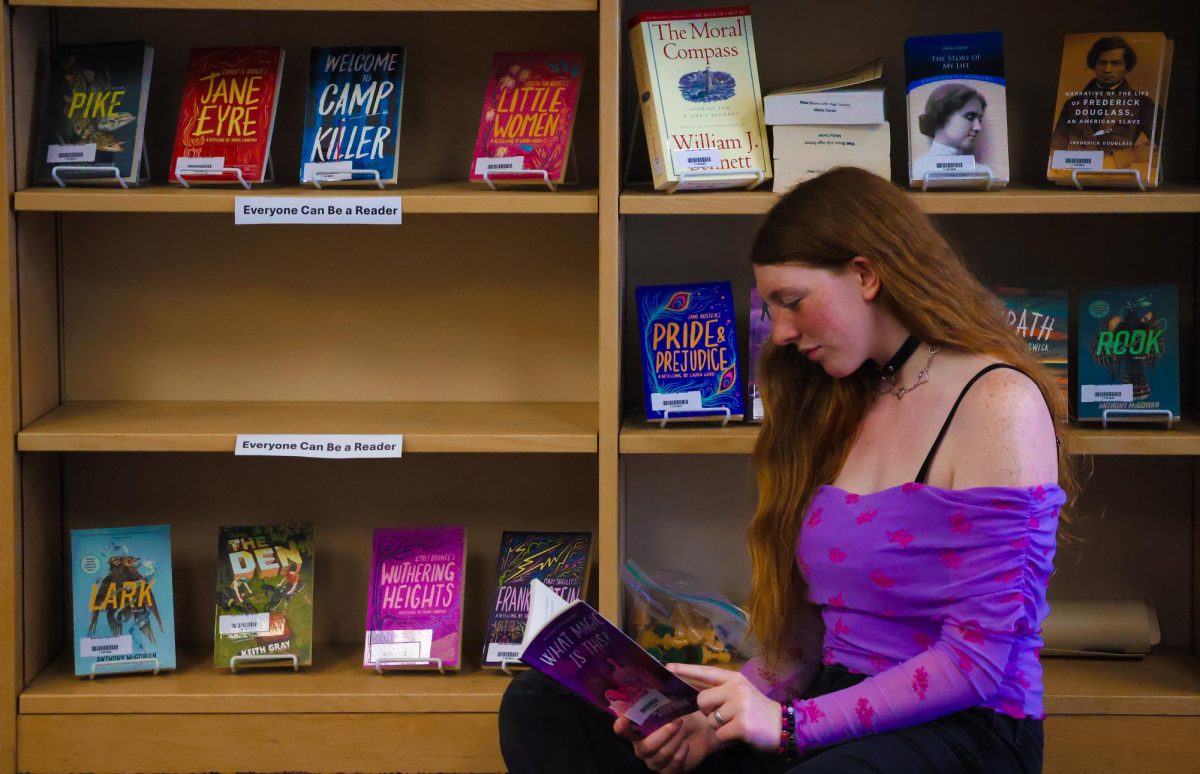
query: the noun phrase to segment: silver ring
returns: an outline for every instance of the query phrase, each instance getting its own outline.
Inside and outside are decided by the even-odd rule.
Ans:
[[[715,710],[713,714],[719,726],[723,726],[727,722],[721,715],[719,710]]]

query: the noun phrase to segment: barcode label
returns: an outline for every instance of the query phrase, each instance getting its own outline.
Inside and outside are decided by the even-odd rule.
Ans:
[[[205,175],[220,174],[225,167],[225,157],[181,157],[175,160],[175,173],[177,177],[181,174],[198,175]]]
[[[962,169],[963,165],[961,162],[943,162],[935,164],[938,169],[953,170],[957,170]]]
[[[1133,384],[1113,385],[1086,385],[1081,385],[1080,401],[1089,403],[1104,402],[1133,402]]]
[[[689,391],[677,393],[651,393],[651,407],[654,412],[673,411],[688,411],[699,410],[703,409],[701,391]]]
[[[337,161],[335,162],[306,162],[303,167],[303,182],[331,182],[353,180],[353,161]]]
[[[486,661],[491,662],[500,662],[506,660],[511,660],[515,661],[519,658],[520,650],[519,646],[511,643],[492,643],[488,645]]]
[[[666,697],[660,691],[650,690],[639,699],[625,714],[630,721],[636,725],[640,725],[658,709],[668,701]]]
[[[487,172],[506,172],[519,171],[524,169],[524,157],[520,156],[507,156],[503,157],[483,157],[476,159],[475,170],[475,175],[481,175]]]
[[[219,615],[219,634],[226,635],[267,633],[270,629],[270,613],[259,613],[255,614],[235,615]]]
[[[1052,168],[1057,169],[1082,170],[1098,170],[1103,168],[1103,151],[1067,151],[1055,150],[1052,156]]]
[[[720,169],[720,151],[716,149],[679,149],[672,151],[674,165],[677,170],[681,171],[703,169]]]
[[[83,144],[57,145],[53,144],[49,145],[47,151],[47,163],[54,164],[76,162],[80,163],[87,162],[94,162],[96,157],[97,145],[93,143]]]
[[[110,637],[96,638],[83,637],[80,641],[80,655],[84,657],[92,657],[112,655],[133,655],[132,635],[119,635]]]

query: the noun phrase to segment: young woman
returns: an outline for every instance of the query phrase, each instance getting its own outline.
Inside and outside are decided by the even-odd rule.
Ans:
[[[511,771],[573,771],[1024,772],[1041,771],[1043,707],[1039,649],[1057,528],[1075,491],[1063,442],[1064,401],[1054,381],[1002,322],[999,306],[907,196],[887,181],[859,169],[841,168],[798,186],[775,206],[758,234],[753,253],[757,285],[772,314],[772,337],[759,368],[766,415],[754,455],[760,500],[748,531],[753,571],[750,618],[761,652],[739,672],[696,666],[672,666],[676,674],[702,687],[698,712],[639,739],[623,717],[612,727],[630,746],[606,732],[608,718],[532,676],[513,682],[501,707],[501,743]],[[530,735],[535,725],[563,757],[536,759]]]

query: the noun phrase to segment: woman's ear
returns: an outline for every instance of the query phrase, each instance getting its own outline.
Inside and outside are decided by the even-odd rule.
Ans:
[[[877,297],[881,289],[881,281],[874,264],[869,258],[859,255],[851,259],[850,268],[855,274],[858,280],[861,294],[864,301],[872,301]]]

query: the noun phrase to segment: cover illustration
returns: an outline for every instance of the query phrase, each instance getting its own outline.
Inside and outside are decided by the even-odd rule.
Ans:
[[[1178,288],[1174,284],[1086,291],[1080,295],[1078,370],[1079,387],[1077,415],[1080,420],[1101,420],[1104,409],[1170,412],[1175,419],[1180,416],[1180,361]],[[1165,416],[1117,415],[1109,421],[1164,420]]]
[[[48,87],[43,91],[35,175],[38,183],[54,183],[51,172],[55,166],[116,167],[121,178],[136,185],[139,178],[147,102],[154,50],[142,42],[57,46],[52,57]],[[64,179],[111,176],[111,172],[72,171],[60,174]]]
[[[531,175],[503,175],[505,171],[546,170],[551,183],[562,183],[565,176],[585,59],[581,55],[556,53],[496,53],[493,58],[491,79],[486,92],[469,179],[473,182],[483,182],[483,173],[488,172],[490,180],[499,183],[543,183],[542,177]]]
[[[919,187],[930,173],[990,173],[994,185],[1005,185],[1010,178],[1009,163],[1006,94],[1002,32],[912,37],[905,44],[910,172],[910,186]]]
[[[313,528],[310,523],[259,526],[220,527],[217,556],[218,570],[214,662],[217,667],[228,668],[234,656],[273,656],[295,654],[300,665],[311,665],[312,641],[314,557]]]
[[[170,530],[168,525],[71,530],[71,553],[75,675],[84,675],[143,670],[154,667],[144,660],[157,659],[159,669],[175,669],[176,663]]]
[[[177,172],[184,170],[189,182],[237,182],[237,174],[219,172],[223,169],[240,169],[247,183],[262,182],[265,178],[285,51],[280,48],[243,47],[239,48],[193,48],[190,53],[169,177],[169,182],[178,182]]]
[[[665,411],[671,411],[669,419],[721,419],[728,409],[731,419],[742,419],[744,409],[738,376],[736,333],[731,285],[728,281],[702,284],[651,286],[636,288],[636,300],[639,316],[647,422],[663,419]]]
[[[387,662],[393,659],[442,659],[444,669],[461,669],[462,602],[465,579],[466,534],[462,526],[421,528],[379,528],[374,531],[372,545],[372,565],[367,614],[363,667],[374,667],[377,662],[385,662],[389,668],[436,669],[432,660],[409,664]]]
[[[752,286],[750,291],[749,340],[748,344],[749,360],[748,386],[747,393],[751,401],[751,421],[762,421],[765,415],[763,404],[758,382],[758,368],[763,348],[770,337],[772,323],[769,308],[759,295],[756,286]]]
[[[1024,288],[1001,286],[993,289],[1005,306],[1005,320],[1026,342],[1030,351],[1053,373],[1065,398],[1069,394],[1068,369],[1069,346],[1068,319],[1069,300],[1067,290],[1050,288]]]
[[[591,534],[586,532],[557,533],[504,531],[502,535],[497,567],[496,588],[485,638],[482,666],[486,668],[502,668],[504,660],[517,661],[529,610],[530,582],[536,578],[568,602],[581,598],[585,592],[591,553]]]
[[[1073,170],[1135,169],[1148,186],[1157,186],[1161,176],[1159,165],[1170,53],[1169,42],[1161,32],[1121,32],[1065,35],[1047,174],[1051,181],[1071,185]],[[1133,185],[1129,176],[1114,176],[1112,184]],[[1094,176],[1088,183],[1105,182]]]
[[[642,116],[655,188],[675,190],[738,187],[756,184],[760,169],[764,180],[773,177],[749,7],[738,7],[694,11],[639,14],[629,21],[629,32]],[[681,185],[680,174],[690,173]]]
[[[405,49],[401,47],[313,48],[311,57],[301,157],[301,182],[344,182],[375,184],[375,177],[368,172],[374,170],[384,183],[395,183],[398,175],[398,154],[404,78]]]

